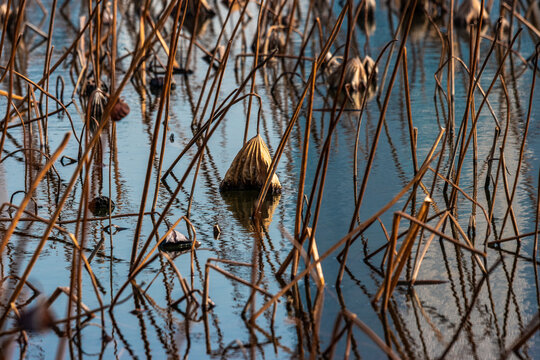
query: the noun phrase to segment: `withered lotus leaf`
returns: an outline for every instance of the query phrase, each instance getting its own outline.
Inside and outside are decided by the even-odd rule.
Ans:
[[[223,180],[220,185],[220,191],[235,190],[239,190],[262,189],[269,172],[272,159],[268,149],[264,141],[260,135],[257,135],[249,140],[235,157]],[[276,174],[272,176],[269,192],[271,194],[281,193],[281,185]]]

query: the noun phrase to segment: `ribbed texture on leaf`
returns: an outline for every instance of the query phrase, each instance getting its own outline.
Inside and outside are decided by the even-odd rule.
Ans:
[[[233,190],[256,189],[262,188],[267,177],[272,159],[268,149],[264,141],[259,134],[249,140],[236,156],[220,185],[220,191]],[[281,185],[276,174],[274,174],[271,181],[269,193],[279,193],[281,190]]]

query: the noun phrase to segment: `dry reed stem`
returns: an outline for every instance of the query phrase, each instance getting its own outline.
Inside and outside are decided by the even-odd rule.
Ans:
[[[403,60],[406,42],[413,20],[413,13],[417,3],[417,0],[415,0],[411,3],[409,3],[408,10],[409,15],[406,29],[402,36],[402,38],[397,57],[384,100],[375,132],[368,159],[362,180],[362,182],[349,228],[349,232],[353,228],[359,213],[367,186],[367,184],[374,160],[383,124],[385,120],[390,98],[395,80],[399,69],[400,62]],[[337,281],[339,284],[343,276],[345,266],[350,246],[353,242],[349,242],[342,253],[341,265]]]
[[[384,291],[385,297],[383,304],[383,311],[387,310],[384,306],[388,304],[388,300],[397,284],[402,271],[410,256],[418,233],[421,227],[417,222],[411,222],[410,228],[404,241],[395,259],[396,263],[394,267],[393,260],[394,254],[390,251],[388,270],[390,274],[390,283],[386,285],[386,282],[381,286],[372,300],[372,301],[377,303]],[[419,211],[417,218],[419,222],[425,222],[429,209],[430,203],[432,202],[430,198],[426,197]],[[396,227],[399,226],[399,222],[396,222]],[[401,216],[398,212],[397,216]],[[395,249],[395,244],[393,246]]]
[[[331,254],[344,244],[351,240],[356,238],[375,221],[379,217],[395,204],[419,179],[421,179],[427,170],[431,162],[435,158],[432,154],[427,157],[425,162],[413,179],[389,202],[378,211],[370,218],[362,223],[333,245],[316,261],[314,261],[308,265],[301,273],[297,275],[285,286],[269,301],[262,306],[249,321],[254,322],[257,318],[301,279]],[[434,144],[438,144],[437,140]]]
[[[421,253],[417,259],[415,259],[415,263],[413,267],[413,272],[411,278],[411,286],[412,284],[413,286],[416,281],[419,270],[422,262],[426,254],[428,249],[436,234],[437,233],[432,233],[428,239],[427,240]],[[442,226],[449,214],[446,210],[445,212],[438,222],[433,229],[437,230]]]
[[[300,114],[303,102],[310,87],[307,85],[304,89],[296,107],[295,111],[281,139],[270,166],[270,170],[265,183],[259,195],[254,211],[254,216],[259,216],[263,200],[265,198],[270,186],[272,177],[275,173],[278,164],[293,127]],[[349,9],[348,5],[344,6],[322,51],[319,55],[316,61],[317,65],[322,62],[335,39],[343,21],[345,15]],[[312,78],[316,77],[316,73],[311,72],[308,84],[313,81]],[[315,71],[319,66],[315,66]]]
[[[29,189],[25,197],[18,208],[17,212],[11,223],[9,228],[5,231],[3,239],[0,245],[0,255],[3,254],[5,248],[18,222],[31,199],[35,191],[47,173],[61,154],[67,145],[70,137],[70,133],[67,133],[58,148],[45,165],[37,175]],[[0,330],[2,327],[2,322],[0,319]]]
[[[142,227],[143,215],[145,209],[150,183],[152,172],[151,170],[154,162],[159,135],[161,120],[163,115],[165,104],[165,99],[169,98],[170,86],[172,79],[172,74],[174,67],[174,61],[176,54],[176,48],[182,23],[178,26],[180,11],[177,11],[174,21],[174,31],[171,37],[171,51],[168,57],[167,70],[162,91],[159,107],[157,112],[152,141],[148,158],[146,175],[142,193],[138,220],[135,230],[131,255],[131,269],[132,271],[137,254],[137,248],[139,243],[139,239]],[[170,15],[173,10],[173,6],[174,2],[171,2],[162,15],[163,20]],[[143,24],[143,16],[141,13],[141,36],[143,36],[144,27]],[[153,27],[152,33],[155,34],[159,31],[160,25]],[[145,52],[142,41],[140,41],[142,54],[143,57]],[[176,5],[178,9],[183,0],[177,0]]]
[[[386,353],[389,358],[396,360],[400,358],[395,352],[376,335],[376,333],[359,319],[358,319],[357,315],[353,313],[348,310],[344,309],[342,312],[345,317],[351,321],[365,333],[370,339],[374,341],[377,346]]]

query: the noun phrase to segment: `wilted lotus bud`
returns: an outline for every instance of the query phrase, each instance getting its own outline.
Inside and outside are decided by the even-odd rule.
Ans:
[[[89,127],[91,131],[95,130],[97,126],[101,121],[103,113],[107,100],[104,92],[100,89],[96,89],[92,94],[89,100],[89,104],[88,105],[90,113],[90,117],[89,119],[90,123]]]
[[[359,91],[365,89],[366,81],[366,73],[362,61],[358,57],[354,57],[348,61],[345,67],[344,82],[344,86],[348,87],[353,91]],[[343,67],[343,64],[342,64],[334,70],[330,75],[328,79],[329,84],[331,88],[336,89],[339,85],[340,80]]]
[[[85,85],[81,92],[81,95],[87,97],[88,99],[97,88],[96,84],[94,79],[91,78],[87,80]],[[102,81],[100,84],[100,88],[102,92],[107,93],[108,93],[108,88],[106,84]]]
[[[130,108],[128,104],[122,99],[118,99],[111,111],[111,119],[115,121],[118,121],[125,117],[129,114],[130,110]]]
[[[375,62],[370,56],[366,56],[363,63],[364,68],[366,75],[366,80],[370,80],[369,79],[371,75],[373,72],[373,76],[371,79],[370,85],[376,85],[377,81],[378,72],[378,68],[375,63]]]
[[[115,203],[106,196],[98,196],[91,201],[88,206],[93,215],[96,216],[101,217],[109,215],[109,207],[111,214],[115,208]]]
[[[245,190],[254,189],[258,190],[262,188],[269,172],[272,159],[268,149],[264,141],[260,135],[257,135],[248,141],[236,156],[233,161],[223,180],[220,185],[220,191],[235,190]],[[269,193],[273,194],[281,192],[281,185],[276,174],[272,176]]]

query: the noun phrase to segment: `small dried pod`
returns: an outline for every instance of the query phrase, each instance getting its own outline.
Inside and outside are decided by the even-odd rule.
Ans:
[[[128,104],[122,99],[118,99],[111,111],[111,119],[115,121],[118,121],[122,119],[127,116],[130,112],[130,108]]]
[[[220,185],[220,191],[237,190],[258,190],[263,187],[269,172],[272,159],[268,149],[262,137],[258,134],[247,142],[235,157],[230,167]],[[270,194],[281,193],[281,185],[276,174],[273,174],[269,190]]]
[[[113,212],[115,208],[115,203],[111,199],[106,196],[98,196],[91,201],[88,205],[89,209],[95,217],[96,216],[101,217],[106,216]],[[110,213],[109,211],[110,208]]]

